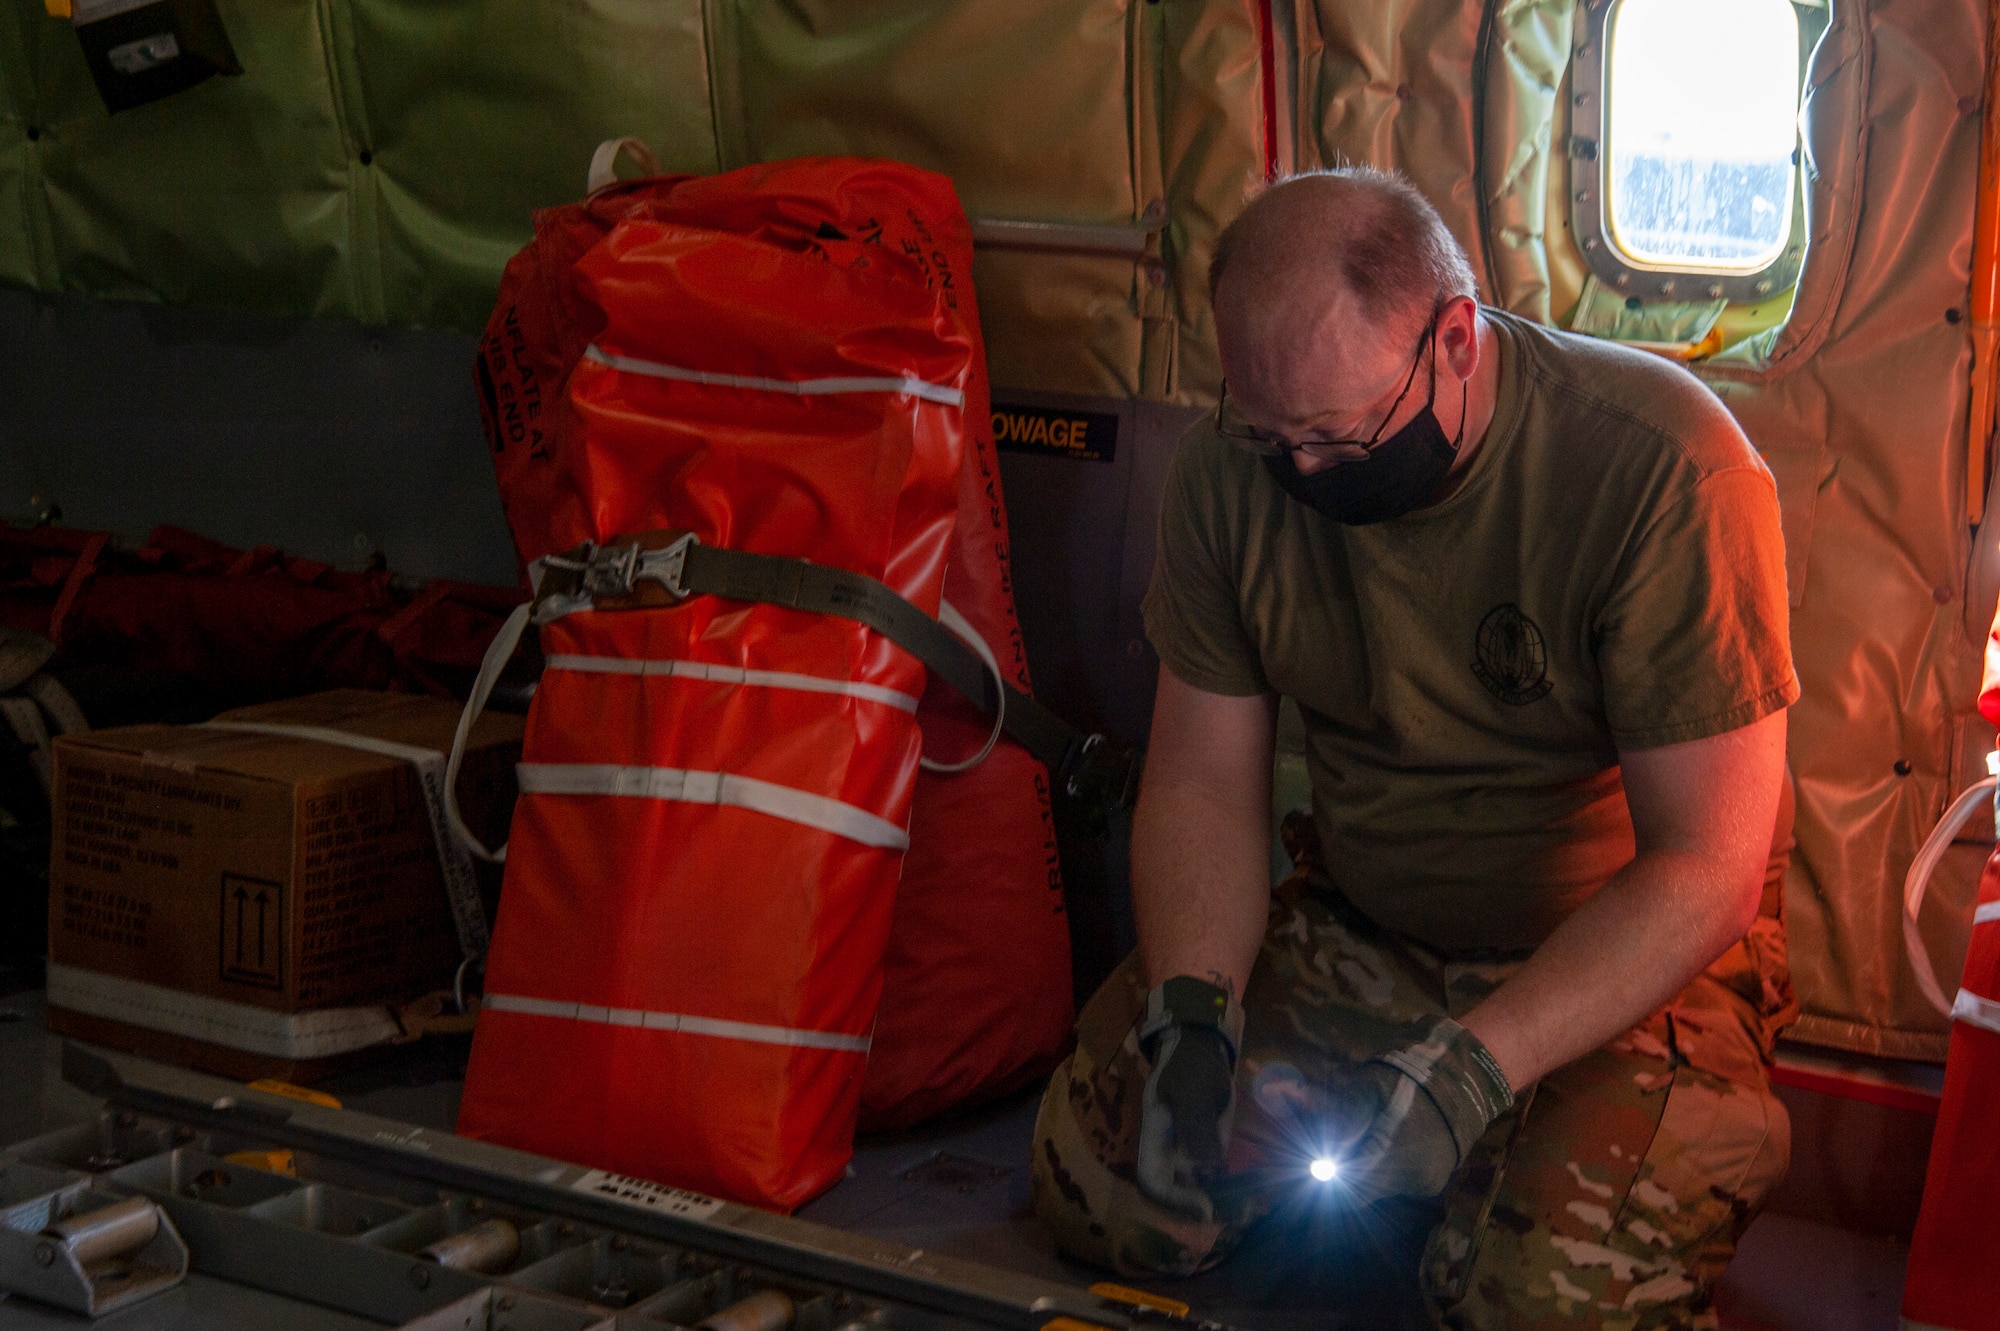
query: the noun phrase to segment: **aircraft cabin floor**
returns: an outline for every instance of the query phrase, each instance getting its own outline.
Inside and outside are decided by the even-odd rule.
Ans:
[[[798,1212],[803,1218],[1029,1274],[1087,1285],[1101,1275],[1061,1258],[1028,1210],[1028,1154],[1037,1097],[1031,1092],[948,1124],[863,1140],[846,1179]],[[1770,1211],[1751,1226],[1718,1299],[1725,1331],[1894,1331],[1903,1276],[1904,1245],[1894,1238],[1865,1235],[1799,1215]],[[95,1102],[60,1080],[60,1039],[43,1031],[41,991],[24,989],[0,996],[0,1147],[89,1116]],[[281,1324],[289,1331],[345,1331],[367,1325],[346,1314],[310,1309],[194,1275],[179,1295],[134,1307],[91,1324],[121,1331],[188,1331]],[[429,1127],[449,1128],[457,1111],[460,1048],[413,1049],[324,1085],[348,1107]],[[1196,1313],[1251,1331],[1303,1331],[1328,1327],[1326,1309],[1280,1291],[1260,1298],[1257,1272],[1224,1270],[1193,1282],[1164,1282],[1152,1287],[1194,1303]],[[0,1301],[0,1331],[83,1325],[82,1319],[15,1300]]]

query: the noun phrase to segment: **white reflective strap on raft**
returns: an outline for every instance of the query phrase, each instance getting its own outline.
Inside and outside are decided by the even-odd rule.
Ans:
[[[1981,807],[1992,804],[2000,779],[1990,775],[1961,792],[1938,822],[1913,859],[1905,876],[1902,923],[1906,954],[1920,992],[1940,1014],[1950,1017],[1954,1010],[1938,981],[1918,922],[1931,875],[1960,830]]]
[[[470,856],[455,831],[455,801],[448,800],[447,791],[457,775],[452,763],[443,752],[325,727],[279,723],[211,721],[201,728],[312,741],[409,761],[416,771],[440,866],[442,878],[463,955],[472,958],[485,955],[490,940],[478,884]]]
[[[913,714],[918,708],[918,698],[883,686],[798,673],[760,670],[671,659],[640,659],[555,653],[546,658],[545,669],[553,670],[643,676],[691,678],[713,682],[847,695],[886,704]]]
[[[521,764],[518,769],[519,789],[524,794],[590,795],[632,797],[741,807],[839,835],[868,846],[906,851],[910,841],[904,829],[853,805],[794,788],[732,774],[659,767],[630,767],[596,764]]]
[[[2000,1035],[2000,1002],[1982,997],[1967,990],[1959,989],[1951,1011],[1951,1018]]]
[[[677,1031],[690,1034],[789,1046],[865,1052],[870,1048],[870,1037],[767,1025],[644,1010],[615,1008],[505,994],[487,994],[482,1000],[482,1009],[654,1030]]]
[[[787,380],[702,371],[607,352],[592,343],[583,353],[584,358],[611,368],[647,376],[714,386],[781,392],[796,395],[868,393],[887,392],[954,407],[963,407],[964,397],[962,390],[909,377],[833,377],[798,380]]]
[[[405,1033],[392,1012],[384,1006],[333,1008],[288,1013],[187,992],[53,962],[47,966],[47,999],[50,1005],[86,1015],[165,1032],[252,1053],[283,1058],[313,1059],[333,1056],[385,1042]]]
[[[1973,919],[1975,925],[2000,921],[2000,900],[1980,904],[1975,908]]]

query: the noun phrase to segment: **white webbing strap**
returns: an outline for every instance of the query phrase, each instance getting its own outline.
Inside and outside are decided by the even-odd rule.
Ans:
[[[791,672],[769,671],[664,658],[628,658],[554,653],[546,658],[546,670],[639,676],[684,678],[755,687],[765,687],[852,696],[881,703],[912,713],[918,709],[918,698],[880,685]]]
[[[1973,917],[1974,926],[2000,921],[2000,900],[1980,903],[1975,909]]]
[[[617,370],[671,380],[714,386],[778,392],[799,396],[890,392],[948,406],[963,407],[964,395],[960,389],[907,376],[891,377],[828,377],[798,380],[789,380],[705,371],[607,352],[593,343],[584,350],[583,358]]]
[[[211,721],[201,728],[312,741],[409,761],[417,773],[461,950],[467,959],[484,956],[490,939],[475,872],[465,848],[452,831],[453,804],[446,795],[457,774],[442,752],[320,726],[238,721]]]
[[[788,1046],[866,1053],[870,1046],[870,1037],[636,1009],[625,1009],[504,994],[487,994],[482,1001],[482,1010],[509,1012],[608,1025],[667,1031]]]
[[[393,1011],[383,1006],[338,1008],[285,1012],[178,990],[51,961],[47,968],[47,1001],[54,1007],[267,1056],[302,1059],[324,1058],[399,1039],[406,1033]]]
[[[935,761],[927,757],[920,757],[920,766],[925,770],[941,774],[956,774],[969,770],[983,762],[992,752],[1004,731],[1007,690],[994,652],[975,627],[950,602],[940,599],[939,621],[969,645],[987,668],[994,680],[997,703],[992,728],[983,746],[967,759],[953,763]]]
[[[517,648],[534,608],[532,603],[523,603],[512,611],[496,634],[484,657],[455,732],[445,771],[445,813],[452,835],[465,851],[490,863],[504,863],[506,848],[504,843],[496,850],[489,850],[466,828],[456,797],[456,784],[471,729],[483,711],[503,671]]]
[[[1904,888],[1903,930],[1906,952],[1919,989],[1938,1012],[1952,1018],[1957,1010],[1940,986],[1918,923],[1930,876],[1963,825],[1993,796],[2000,779],[1989,775],[1961,793],[1944,814],[1915,857],[1907,873]]]
[[[45,793],[54,796],[52,739],[44,720],[42,710],[33,699],[22,696],[0,696],[0,718],[27,749],[30,763]]]
[[[617,181],[616,164],[621,154],[629,157],[639,169],[642,176],[655,176],[661,173],[660,165],[650,147],[642,138],[628,136],[602,141],[595,149],[587,172],[586,193],[591,194]]]
[[[0,697],[0,718],[28,750],[29,761],[46,793],[54,796],[52,734],[71,734],[87,732],[90,725],[71,695],[53,676],[44,672],[36,674],[20,685],[18,693]]]
[[[1959,989],[1950,1012],[1953,1019],[2000,1035],[2000,1002],[1985,998],[1964,989]]]
[[[871,847],[906,850],[910,844],[906,830],[857,806],[794,788],[728,773],[656,767],[597,764],[522,764],[517,771],[522,794],[609,796],[735,806],[838,835]]]
[[[41,672],[21,686],[20,692],[33,699],[43,712],[58,734],[75,734],[89,732],[89,722],[71,694],[55,677]]]

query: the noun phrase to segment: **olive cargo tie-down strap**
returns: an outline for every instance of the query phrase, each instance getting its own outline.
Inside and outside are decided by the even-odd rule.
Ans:
[[[988,715],[999,718],[1001,729],[1048,768],[1058,789],[1088,807],[1129,806],[1136,797],[1140,756],[1103,733],[1082,734],[1052,711],[1011,687],[960,635],[871,577],[797,558],[756,554],[703,544],[688,532],[655,532],[600,547],[590,546],[539,561],[532,617],[539,621],[576,609],[640,608],[670,604],[703,594],[836,616],[863,624],[896,643]]]
[[[1143,756],[1103,733],[1082,734],[1049,709],[1007,685],[989,649],[947,603],[940,623],[872,577],[795,558],[754,554],[701,544],[690,532],[650,532],[602,546],[588,544],[573,551],[536,560],[529,569],[535,596],[511,615],[488,650],[459,725],[445,774],[445,810],[454,838],[472,855],[495,862],[505,858],[505,847],[489,850],[465,827],[456,802],[456,780],[468,734],[529,623],[543,623],[577,611],[655,608],[704,594],[837,616],[871,627],[919,659],[950,686],[996,720],[995,737],[1003,731],[1047,767],[1056,788],[1086,809],[1105,814],[1134,804]],[[992,740],[968,762],[934,768],[952,772],[977,763],[991,749]]]

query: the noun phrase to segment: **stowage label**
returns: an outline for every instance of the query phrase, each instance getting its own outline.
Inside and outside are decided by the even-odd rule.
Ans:
[[[992,418],[994,437],[999,450],[1059,456],[1081,461],[1110,462],[1115,459],[1119,421],[1117,414],[1066,410],[995,403]]]
[[[708,1219],[720,1211],[724,1203],[718,1199],[628,1176],[590,1169],[570,1186],[573,1190],[598,1196],[648,1212],[661,1213],[698,1220]]]

